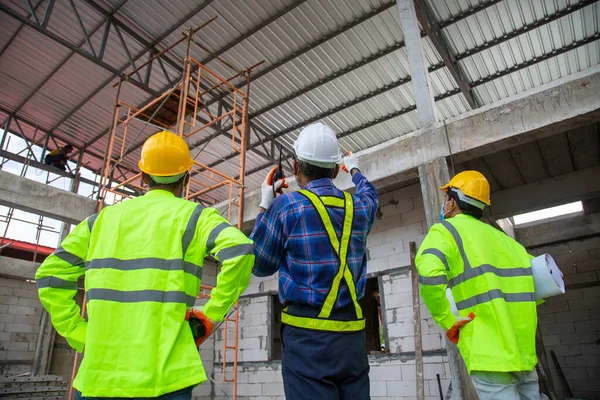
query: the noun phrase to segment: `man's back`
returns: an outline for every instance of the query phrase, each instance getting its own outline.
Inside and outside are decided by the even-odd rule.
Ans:
[[[283,302],[291,302],[319,307],[323,304],[334,278],[340,267],[339,257],[331,245],[327,232],[316,209],[308,198],[300,192],[292,192],[277,198],[262,217],[270,229],[262,231],[254,230],[252,237],[256,245],[256,265],[253,271],[255,275],[264,276],[272,274],[279,268],[280,273],[279,278],[280,297]],[[353,195],[354,205],[352,228],[347,257],[348,265],[356,283],[356,291],[359,298],[363,296],[365,288],[366,266],[366,238],[373,224],[377,207],[377,193],[370,183],[361,174],[359,188],[360,194]],[[345,213],[343,192],[335,187],[331,179],[320,179],[310,183],[305,189],[326,200],[330,198],[332,204],[326,207],[337,237],[341,236]],[[352,303],[346,284],[342,286],[335,308],[343,307]]]
[[[252,244],[243,234],[231,226],[213,209],[177,198],[170,191],[152,190],[145,195],[107,208],[78,225],[57,250],[40,268],[37,275],[41,300],[52,315],[55,328],[80,352],[85,346],[85,355],[74,384],[86,397],[154,397],[198,384],[207,379],[186,318],[186,310],[194,304],[201,281],[203,258],[208,251],[223,262],[223,271],[235,268],[236,272],[227,272],[213,292],[213,299],[204,308],[205,315],[218,322],[248,284],[250,267],[253,263]],[[74,296],[73,292],[64,290],[82,273],[84,265],[88,323],[75,315],[79,311],[75,304],[58,301],[58,296]],[[230,280],[236,282],[226,288]]]
[[[536,307],[529,255],[523,247],[500,231],[465,214],[460,214],[433,226],[420,248],[416,263],[423,282],[422,291],[428,291],[428,284],[438,285],[441,281],[434,278],[444,272],[461,315],[465,316],[471,312],[475,313],[475,320],[461,328],[459,347],[469,371],[511,371],[532,370],[536,363],[535,344],[535,332],[537,324]],[[446,320],[446,315],[437,315],[435,319]]]

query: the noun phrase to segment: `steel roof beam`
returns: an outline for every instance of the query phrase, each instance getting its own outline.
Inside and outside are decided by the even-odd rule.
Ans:
[[[457,55],[456,58],[459,61],[489,49],[523,34],[529,32],[572,13],[583,8],[598,2],[598,0],[583,0],[578,3],[570,5],[567,7],[550,15],[544,16],[543,18],[525,25],[507,34],[490,41],[485,42],[478,46],[467,50]]]
[[[268,19],[257,25],[250,30],[215,52],[199,63],[206,64],[215,59],[215,56],[219,56],[237,45],[249,37],[253,35],[271,23],[293,10],[307,1],[308,0],[297,0],[291,4],[287,7],[281,10],[272,16]]]
[[[120,76],[121,71],[103,61],[78,47],[76,45],[46,29],[45,29],[24,17],[8,7],[4,4],[0,4],[0,11],[1,11],[26,25],[44,35],[50,39],[78,54],[93,63],[117,76]],[[130,82],[142,90],[154,92],[144,84],[130,78]]]
[[[333,73],[322,79],[299,90],[249,115],[249,119],[259,116],[319,87],[379,59],[404,47],[404,42],[400,42],[388,47],[360,61]],[[493,46],[514,38],[522,34],[538,28],[584,7],[594,3],[599,0],[583,0],[582,2],[568,7],[551,15],[545,16],[544,18],[526,25],[521,28],[501,37],[496,40],[458,54],[455,58],[461,60],[487,49]],[[446,27],[476,13],[490,6],[500,2],[503,0],[494,0],[482,4],[469,11],[457,16],[450,20],[442,22],[440,26]],[[421,33],[422,37],[426,37],[426,33]]]
[[[442,32],[439,24],[435,19],[433,12],[427,2],[427,0],[415,0],[414,2],[417,18],[421,26],[428,36],[442,59],[447,68],[467,102],[472,109],[478,108],[480,104],[473,95],[469,81],[466,75],[462,69],[458,64],[456,59],[452,52],[448,43]]]
[[[73,0],[69,0],[70,3],[74,13],[77,19],[84,36],[85,40],[87,43],[91,53],[96,57],[97,57],[97,55],[91,43],[89,36],[75,4]],[[41,25],[39,22],[39,20],[37,25]],[[42,28],[45,29],[45,27]]]
[[[45,128],[39,127],[39,124],[30,120],[27,118],[14,114],[9,110],[1,106],[0,107],[0,112],[11,115],[14,121],[19,120],[24,123],[32,127],[38,127],[39,131],[43,132],[49,137],[54,139],[55,138],[67,144],[71,144],[74,148],[80,150],[85,148],[76,144],[69,139],[66,139],[60,135]],[[87,148],[86,147],[85,152],[91,156],[101,161],[105,159],[104,154],[99,154]],[[137,173],[137,171],[127,168],[131,173]],[[96,173],[100,173],[98,171],[89,169]]]
[[[600,39],[600,32],[591,36],[537,58],[516,65],[508,69],[481,79],[472,83],[473,88],[480,86],[507,75],[540,62],[547,60],[556,56],[593,42]],[[411,106],[375,120],[371,121],[347,131],[338,134],[337,137],[341,138],[380,123],[407,113],[416,109],[416,106]],[[435,101],[439,101],[461,92],[457,89],[435,97]],[[238,154],[231,154],[222,158],[225,161],[232,159]],[[252,145],[246,150],[253,150],[253,147],[260,145],[260,141]],[[220,164],[220,161],[207,165],[212,168]],[[270,136],[275,139],[280,136],[280,132]],[[301,123],[296,125],[297,129],[305,125]],[[268,165],[262,167],[265,169]]]
[[[296,51],[290,55],[276,62],[263,70],[260,71],[252,76],[252,80],[254,81],[277,69],[287,63],[295,59],[313,49],[338,36],[360,24],[391,8],[396,4],[395,0],[384,4],[377,8],[370,11],[362,16],[347,24],[311,43],[301,49]],[[246,83],[243,82],[235,86],[238,88],[242,87]],[[212,100],[213,102],[222,97],[222,95]],[[209,101],[207,105],[212,104]]]
[[[328,76],[306,87],[299,90],[284,98],[277,101],[250,115],[249,120],[284,104],[304,94],[333,80],[359,68],[385,56],[405,46],[402,41],[384,49],[377,53]],[[444,23],[444,26],[448,26],[472,15],[486,8],[498,3],[503,0],[491,0],[463,13]],[[252,77],[255,80],[295,58],[316,46],[311,44],[299,52],[294,53],[293,57],[281,61],[276,64],[275,68],[271,67]],[[356,21],[350,24],[350,28],[346,26],[335,32],[329,39],[330,39],[357,25]],[[196,146],[201,146],[218,135],[216,132],[205,139],[197,143]],[[384,11],[394,5],[392,4],[388,7],[384,6],[379,12]],[[366,20],[361,18],[359,24]],[[317,45],[324,43],[321,39]],[[427,36],[422,32],[421,37]]]
[[[41,23],[41,27],[45,29],[46,28],[53,10],[55,0],[49,0]]]
[[[445,21],[440,23],[440,28],[445,28],[448,26],[456,23],[473,15],[478,13],[483,10],[492,6],[500,3],[505,0],[490,0],[485,2],[481,3],[458,15],[454,17],[452,17]]]
[[[6,43],[0,50],[0,57],[1,57],[21,31],[25,25],[21,24],[16,31]],[[34,8],[37,12],[38,7],[44,2],[44,0],[40,0],[36,5]]]
[[[568,7],[544,18],[533,22],[518,29],[493,41],[485,43],[473,49],[471,49],[457,55],[455,60],[461,60],[478,53],[530,31],[538,28],[598,1],[599,0],[584,0],[579,3]],[[332,74],[284,98],[277,101],[250,115],[250,119],[269,111],[288,102],[331,81],[397,50],[404,47],[404,43],[398,43],[382,50],[378,53]],[[443,26],[448,26],[461,20],[499,2],[494,0],[482,4],[473,11],[469,11],[441,24]],[[198,146],[204,145],[205,141],[213,138],[209,136],[210,137],[197,143]],[[421,36],[426,36],[423,32]],[[431,68],[429,71],[434,72]]]
[[[213,53],[208,57],[200,62],[202,64],[206,64],[235,46],[262,29],[274,21],[306,2],[308,0],[298,0],[255,27],[250,30],[228,44]],[[195,149],[209,142],[216,137],[222,134],[227,134],[226,130],[223,130],[219,127],[216,131],[205,139],[201,141],[201,144],[197,144],[191,149]],[[220,104],[223,100],[224,96],[220,96],[213,101],[207,102],[207,107],[218,100]],[[143,142],[140,142],[132,147],[126,155],[142,146]],[[105,131],[102,135],[98,135],[90,141],[90,144],[94,142],[107,133]],[[196,71],[197,67],[193,66],[192,73]],[[250,123],[251,127],[256,128],[256,124]],[[166,74],[166,70],[162,72]],[[161,67],[164,68],[161,63]]]
[[[59,65],[50,72],[46,78],[45,78],[33,89],[30,92],[13,111],[14,113],[18,113],[27,102],[49,81],[70,59],[75,53],[72,50],[59,64]],[[108,20],[101,23],[92,31],[92,35],[106,23],[109,27],[111,18],[109,15]],[[114,9],[113,13],[117,11],[128,0],[124,0]],[[86,41],[81,41],[76,47],[81,47]],[[45,14],[44,19],[46,18],[48,13],[48,8]],[[102,60],[102,55],[98,57]],[[102,53],[105,50],[101,49]]]
[[[124,31],[140,42],[144,47],[137,55],[133,57],[133,60],[137,60],[161,42],[187,21],[211,3],[214,0],[206,0],[180,20],[158,38],[149,43],[147,41],[121,22],[113,18],[111,20],[112,24],[120,27]],[[115,73],[108,79],[104,81],[101,85],[76,106],[52,128],[56,129],[72,116],[92,98],[100,92],[107,85],[122,74],[130,65],[126,65]],[[96,10],[106,16],[111,14],[91,0],[85,1]],[[133,79],[129,79],[130,82],[147,87],[145,90],[153,96],[158,96],[159,92],[154,91],[144,84]],[[89,146],[107,133],[110,129],[107,129],[85,145]],[[169,64],[180,71],[182,67],[169,58],[164,57]]]
[[[149,43],[134,32],[136,36],[143,40],[143,46],[146,46],[132,59],[137,60],[161,42],[187,21],[211,3],[214,0],[206,0],[175,24],[158,38]],[[53,127],[53,130],[56,129],[72,116],[92,98],[96,96],[107,85],[122,74],[129,66],[129,64],[114,73],[111,77],[103,82],[100,86],[78,104]],[[87,148],[109,132],[109,127],[87,143],[85,143]],[[111,20],[112,24],[118,24],[126,33],[130,34],[130,29],[114,18]],[[107,11],[93,2],[90,2],[94,5],[93,8],[106,15]],[[166,72],[160,58],[158,60],[166,75]],[[157,96],[158,92],[154,91],[148,87],[150,89],[153,96]],[[146,87],[147,85],[130,79],[131,82],[136,82]],[[175,62],[166,57],[164,59],[169,60],[170,65]],[[175,63],[179,69],[182,67]]]

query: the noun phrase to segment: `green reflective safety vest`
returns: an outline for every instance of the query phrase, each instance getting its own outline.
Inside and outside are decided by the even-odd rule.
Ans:
[[[220,321],[249,284],[254,259],[253,242],[230,224],[214,209],[177,198],[168,191],[152,190],[143,196],[108,207],[79,224],[37,271],[36,280],[41,301],[51,316],[56,330],[79,352],[86,351],[74,384],[86,397],[154,397],[201,383],[206,377],[189,325],[185,320],[186,309],[194,305],[201,281],[203,258],[209,253],[223,264],[210,299],[202,309],[211,320]],[[84,272],[88,322],[81,318],[79,307],[73,299],[77,292],[78,279]]]
[[[450,305],[446,297],[446,287],[450,287],[460,315],[466,316],[473,311],[476,319],[461,328],[458,346],[469,372],[474,371],[531,371],[537,363],[535,344],[535,336],[537,325],[536,303],[534,293],[534,285],[530,263],[531,257],[520,244],[495,228],[465,214],[461,214],[432,226],[419,249],[416,260],[422,297],[435,320],[444,330],[448,330],[456,321],[456,317],[450,312]]]
[[[288,306],[282,310],[282,323],[292,326],[308,329],[339,332],[351,332],[363,330],[365,326],[362,310],[359,304],[354,280],[347,262],[347,257],[353,221],[354,207],[352,196],[344,191],[344,199],[331,196],[319,196],[307,190],[303,190],[299,192],[307,197],[316,209],[326,231],[331,245],[338,256],[340,261],[340,266],[333,280],[332,285],[316,318],[292,315],[288,311]],[[356,311],[356,320],[343,321],[330,318],[332,312],[338,297],[342,278],[347,286]],[[326,207],[333,207],[344,208],[344,219],[341,237],[338,237]]]

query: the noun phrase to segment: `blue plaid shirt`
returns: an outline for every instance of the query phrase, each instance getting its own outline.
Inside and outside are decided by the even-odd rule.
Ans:
[[[280,301],[284,304],[290,302],[321,307],[340,265],[337,255],[333,249],[316,209],[306,197],[297,192],[291,192],[277,197],[265,212],[258,215],[251,237],[255,244],[255,265],[252,274],[262,277],[271,275],[279,271],[278,285]],[[360,172],[356,172],[352,178],[358,192],[354,195],[354,216],[351,236],[347,258],[355,283],[358,297],[363,298],[366,281],[366,238],[373,224],[378,206],[378,195],[376,189]],[[306,189],[320,196],[335,196],[343,199],[343,192],[335,187],[331,179],[319,179],[309,183]],[[340,237],[344,218],[344,209],[327,208],[338,237]],[[352,302],[346,283],[342,283],[335,308],[344,307]]]

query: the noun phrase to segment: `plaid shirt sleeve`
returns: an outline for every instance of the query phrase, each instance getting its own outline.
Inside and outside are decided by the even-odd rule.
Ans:
[[[352,176],[352,180],[356,187],[356,196],[365,204],[369,218],[369,226],[367,231],[370,231],[374,223],[379,203],[377,190],[375,188],[361,172],[359,171]]]
[[[254,242],[255,264],[252,272],[255,276],[262,277],[273,275],[279,270],[279,266],[284,255],[283,225],[278,206],[281,202],[279,198],[268,207],[265,213],[258,214],[256,220],[255,227],[250,237]]]

